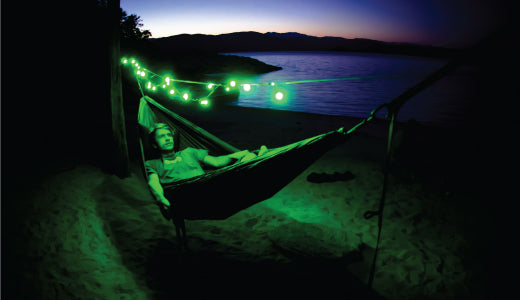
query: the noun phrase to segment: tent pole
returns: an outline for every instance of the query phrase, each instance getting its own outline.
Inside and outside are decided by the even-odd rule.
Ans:
[[[110,41],[110,99],[111,103],[112,131],[114,140],[115,160],[115,174],[121,178],[125,178],[130,175],[129,166],[129,157],[126,133],[124,111],[122,93],[122,83],[120,65],[120,39],[119,34],[120,12],[120,0],[108,0],[108,7],[110,15],[111,32]]]

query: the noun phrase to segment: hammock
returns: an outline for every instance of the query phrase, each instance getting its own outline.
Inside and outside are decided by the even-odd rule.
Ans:
[[[340,129],[319,135],[288,145],[270,150],[269,152],[250,161],[237,163],[220,169],[206,170],[205,174],[163,185],[165,197],[173,201],[175,212],[171,209],[167,211],[162,208],[163,215],[167,218],[174,218],[189,219],[224,219],[254,204],[271,197],[289,183],[309,166],[326,152],[345,141],[346,137],[342,127]],[[166,123],[176,130],[175,140],[176,152],[189,147],[200,149],[207,149],[210,155],[217,156],[229,154],[240,150],[219,139],[203,129],[169,110],[148,96],[144,96],[141,100],[138,115],[138,122],[140,126],[140,142],[143,161],[158,157],[159,153],[155,153],[150,145],[149,136],[150,128],[157,122]]]

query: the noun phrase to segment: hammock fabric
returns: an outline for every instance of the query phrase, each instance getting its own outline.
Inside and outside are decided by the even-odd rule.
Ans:
[[[341,128],[336,130],[281,147],[272,149],[267,153],[247,162],[239,163],[215,170],[207,170],[205,174],[192,178],[177,181],[163,186],[165,197],[173,202],[175,209],[175,217],[172,212],[163,212],[166,218],[199,219],[224,219],[254,204],[269,198],[279,191],[327,151],[340,144],[346,140],[346,135]],[[176,130],[175,142],[177,146],[176,151],[189,147],[208,150],[210,155],[216,156],[230,154],[239,150],[214,136],[208,132],[169,110],[149,97],[145,96],[141,99],[138,116],[138,121],[140,125],[140,138],[143,160],[154,158],[154,154],[150,145],[149,136],[150,128],[157,122],[166,123]]]

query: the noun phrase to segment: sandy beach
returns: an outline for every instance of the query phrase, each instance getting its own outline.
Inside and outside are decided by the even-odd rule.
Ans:
[[[10,217],[4,227],[9,245],[3,252],[11,258],[3,264],[9,271],[8,285],[4,289],[11,299],[159,299],[218,297],[234,298],[295,297],[346,297],[357,299],[484,299],[489,291],[487,268],[489,245],[481,243],[482,234],[491,242],[492,220],[474,190],[475,168],[470,167],[473,156],[466,155],[472,147],[457,131],[401,124],[397,125],[391,173],[384,214],[382,236],[372,292],[367,287],[368,273],[377,237],[377,216],[368,220],[362,216],[366,211],[377,209],[381,195],[387,128],[387,122],[379,119],[355,132],[347,142],[327,153],[274,196],[224,220],[186,220],[189,251],[180,251],[173,225],[162,217],[147,188],[136,151],[134,123],[135,107],[127,108],[128,137],[132,161],[131,176],[123,179],[111,174],[98,165],[74,160],[50,161],[39,177],[18,190],[8,195]],[[261,145],[277,147],[341,127],[349,128],[361,120],[353,118],[224,106],[216,106],[209,110],[177,106],[178,113],[239,149],[256,149]],[[331,174],[352,172],[353,178],[320,183],[311,182],[306,178],[313,173]]]

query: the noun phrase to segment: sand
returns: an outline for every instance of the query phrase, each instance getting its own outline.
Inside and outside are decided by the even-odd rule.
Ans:
[[[180,296],[241,298],[290,297],[333,297],[405,299],[447,299],[484,298],[488,289],[485,271],[487,249],[481,243],[481,235],[489,234],[490,222],[471,188],[471,170],[466,169],[468,159],[462,159],[464,140],[447,150],[443,145],[453,142],[444,129],[421,128],[419,135],[410,135],[404,124],[399,124],[383,222],[382,237],[372,292],[366,287],[368,272],[377,238],[377,217],[367,220],[362,216],[366,211],[377,209],[381,194],[385,148],[386,122],[378,121],[360,130],[344,144],[330,151],[274,196],[224,220],[186,220],[189,251],[180,250],[173,225],[162,217],[148,190],[137,161],[133,160],[131,177],[122,179],[105,171],[95,165],[77,162],[65,165],[56,163],[54,169],[37,180],[24,184],[22,192],[7,199],[11,202],[10,212],[15,216],[4,228],[9,245],[2,251],[9,259],[2,262],[9,274],[4,290],[9,299],[172,299]],[[349,128],[360,119],[232,107],[214,107],[209,113],[182,107],[176,111],[238,148],[254,149],[263,144],[275,147],[343,126]],[[356,177],[350,180],[319,183],[308,182],[307,176],[314,172],[330,174],[349,171]]]

